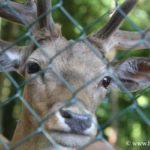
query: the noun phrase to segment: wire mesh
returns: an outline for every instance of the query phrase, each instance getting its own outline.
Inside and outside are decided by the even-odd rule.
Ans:
[[[149,127],[150,125],[150,119],[139,106],[137,102],[138,97],[140,97],[148,88],[143,91],[138,93],[136,96],[130,92],[120,80],[112,73],[113,68],[110,66],[110,62],[103,55],[87,38],[87,32],[91,27],[100,22],[105,18],[103,17],[110,15],[111,11],[109,11],[102,15],[90,24],[84,27],[82,27],[74,17],[65,9],[63,0],[59,1],[53,5],[52,10],[44,13],[41,17],[37,18],[35,22],[29,25],[26,20],[26,18],[22,18],[18,12],[13,8],[9,4],[9,0],[7,0],[2,4],[0,5],[0,9],[5,7],[8,9],[22,20],[26,27],[26,31],[14,42],[7,47],[3,49],[1,49],[0,54],[1,55],[15,46],[21,41],[27,37],[31,42],[33,44],[43,52],[43,54],[47,56],[47,54],[40,43],[38,43],[37,39],[32,33],[32,27],[37,24],[40,19],[41,18],[46,15],[50,12],[54,12],[58,9],[61,13],[61,14],[66,16],[67,20],[71,22],[73,27],[74,26],[79,30],[80,34],[75,40],[69,43],[66,47],[62,49],[51,58],[49,58],[49,65],[33,76],[29,79],[24,81],[20,84],[18,84],[8,71],[0,64],[0,67],[4,75],[11,83],[15,88],[17,92],[13,96],[6,99],[0,101],[0,109],[6,106],[17,98],[20,100],[23,105],[30,113],[39,124],[37,128],[32,132],[21,139],[20,139],[14,144],[10,146],[4,142],[0,138],[0,143],[2,144],[4,149],[9,150],[13,150],[17,149],[21,145],[34,138],[40,134],[44,136],[44,138],[48,141],[50,145],[52,145],[57,149],[61,149],[58,144],[51,136],[47,131],[44,126],[45,122],[57,112],[48,112],[44,118],[41,118],[35,110],[33,109],[31,104],[23,97],[22,92],[23,87],[27,84],[31,82],[37,77],[41,75],[48,70],[51,70],[59,80],[63,83],[70,93],[72,95],[70,99],[68,99],[66,104],[59,109],[66,107],[75,103],[78,101],[77,97],[78,93],[84,89],[98,79],[102,79],[104,73],[101,73],[90,80],[77,89],[75,91],[72,86],[58,70],[51,64],[55,59],[64,52],[69,50],[71,48],[77,43],[82,42],[86,44],[96,57],[103,61],[108,67],[107,69],[112,78],[119,87],[127,96],[132,102],[126,107],[118,111],[115,115],[110,118],[104,123],[98,126],[97,125],[98,133],[94,140],[87,144],[83,147],[81,149],[85,148],[89,145],[97,141],[101,141],[105,142],[106,139],[102,133],[103,133],[106,128],[116,122],[119,122],[120,118],[125,116],[131,112],[136,112],[138,117]],[[149,46],[150,48],[150,44],[146,37],[149,30],[144,31],[132,20],[118,7],[121,15],[125,18],[126,22],[133,28],[140,33],[142,38],[137,44],[130,48],[128,52],[133,48],[137,46],[138,44],[143,43]]]

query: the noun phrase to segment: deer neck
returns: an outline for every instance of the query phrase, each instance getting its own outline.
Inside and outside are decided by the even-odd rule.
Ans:
[[[20,118],[18,122],[12,139],[11,144],[12,145],[16,144],[17,142],[23,139],[27,136],[33,134],[36,130],[38,126],[38,123],[34,117],[24,105],[22,107],[22,112]],[[39,148],[41,149],[37,148],[39,147],[39,141],[44,143],[44,136],[40,135],[42,134],[38,134],[34,136],[30,139],[32,140],[27,140],[25,143],[20,145],[17,149],[18,150],[28,150],[26,149],[34,150],[42,150],[40,149],[44,150],[44,148]],[[24,95],[24,99],[29,103],[30,98],[28,94],[26,89],[28,88],[25,87]],[[47,145],[45,144],[40,144],[43,145]]]

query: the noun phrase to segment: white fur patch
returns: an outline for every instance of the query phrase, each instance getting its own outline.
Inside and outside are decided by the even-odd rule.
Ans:
[[[74,147],[78,148],[82,147],[87,144],[92,140],[92,137],[88,136],[75,134],[67,133],[51,132],[50,134],[52,138],[56,141],[56,143],[60,144],[60,146],[63,146],[67,148],[76,148]]]
[[[71,131],[70,127],[65,123],[65,119],[60,115],[60,112],[58,112],[57,111],[56,116],[58,119],[58,124],[57,125],[58,129],[62,129],[62,130],[67,132]]]
[[[85,135],[89,135],[94,137],[95,135],[96,137],[97,131],[97,123],[92,122],[92,123],[91,127],[87,129],[83,132]]]
[[[6,53],[7,57],[11,60],[9,61],[19,60],[19,56],[18,53],[13,51],[14,52],[8,51],[6,51]]]

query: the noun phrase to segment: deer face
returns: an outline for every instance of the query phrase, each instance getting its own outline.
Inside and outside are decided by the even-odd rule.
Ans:
[[[79,148],[85,145],[93,139],[94,139],[97,133],[97,127],[98,127],[95,115],[96,108],[102,101],[106,94],[108,88],[113,86],[114,82],[108,73],[108,69],[103,61],[93,53],[89,46],[82,41],[74,44],[68,47],[68,46],[72,41],[67,41],[65,38],[61,37],[51,41],[46,41],[41,44],[41,48],[29,51],[25,55],[25,51],[15,50],[10,50],[3,54],[0,61],[4,68],[8,70],[15,70],[23,75],[26,81],[31,80],[25,87],[24,97],[36,113],[43,119],[49,115],[45,120],[44,125],[46,130],[55,141],[63,147],[72,148]],[[149,74],[148,76],[150,62],[149,59],[143,58],[133,58],[118,63],[112,67],[118,77],[125,85],[130,90],[135,90],[149,85]],[[32,131],[39,125],[32,116],[28,116],[32,122],[33,128],[30,130]],[[55,55],[59,53],[62,49],[66,50],[62,52],[51,61],[50,61]],[[89,81],[93,81],[85,87],[84,86]],[[26,116],[26,110],[22,113]],[[66,83],[65,82],[69,83],[69,89]],[[75,93],[77,94],[73,97],[71,96]],[[40,142],[44,142],[45,140],[40,140]],[[103,49],[99,49],[101,52]],[[74,101],[70,100],[74,98]],[[81,90],[77,91],[81,88]]]
[[[27,80],[31,79],[34,75],[36,76],[25,88],[25,98],[29,100],[29,102],[34,110],[43,118],[48,114],[55,113],[45,121],[45,127],[52,137],[60,144],[64,146],[75,147],[80,147],[86,144],[96,136],[97,130],[97,123],[95,113],[97,107],[105,96],[108,87],[110,83],[110,79],[106,77],[105,70],[106,68],[102,60],[99,59],[84,42],[80,42],[67,48],[66,50],[59,55],[50,63],[50,58],[51,58],[68,45],[69,45],[71,41],[68,41],[63,38],[59,38],[54,41],[48,41],[42,45],[43,52],[40,48],[33,51],[25,63],[24,71],[25,73],[25,79]],[[68,83],[72,89],[72,92],[75,92],[89,81],[95,78],[95,76],[99,76],[99,78],[78,92],[74,98],[75,101],[71,104],[69,104],[69,100],[71,100],[73,94],[69,90],[63,81],[59,78],[57,74],[60,74]],[[46,67],[47,69],[38,75],[36,77],[37,72],[44,70]]]

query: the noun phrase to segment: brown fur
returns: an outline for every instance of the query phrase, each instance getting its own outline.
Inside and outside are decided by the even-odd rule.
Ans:
[[[8,71],[16,71],[22,75],[27,80],[31,79],[34,75],[34,77],[25,87],[23,96],[30,107],[40,118],[40,122],[36,120],[36,119],[23,103],[23,110],[12,139],[9,146],[12,147],[20,140],[27,136],[36,132],[37,134],[20,145],[18,146],[16,150],[56,150],[56,145],[58,144],[61,150],[76,150],[86,145],[95,139],[97,132],[97,122],[95,114],[96,109],[102,101],[106,94],[107,90],[110,86],[106,87],[103,84],[103,80],[106,76],[114,74],[123,82],[125,81],[125,85],[130,90],[137,90],[149,85],[149,75],[142,79],[138,77],[135,81],[135,77],[142,72],[142,77],[149,73],[150,70],[140,69],[140,62],[143,61],[144,68],[149,68],[150,60],[143,58],[140,59],[134,58],[121,63],[120,66],[116,66],[108,70],[105,58],[112,48],[118,48],[125,50],[134,45],[141,38],[138,33],[125,32],[116,29],[122,21],[123,17],[117,18],[119,13],[117,10],[108,23],[93,36],[88,37],[81,41],[66,40],[61,34],[61,29],[58,25],[54,25],[51,15],[51,13],[39,21],[41,29],[34,33],[34,35],[40,47],[35,44],[35,43],[25,47],[15,47],[6,51],[0,57],[0,64]],[[71,127],[66,122],[66,118],[61,113],[61,108],[66,111],[70,112],[83,119],[85,116],[90,115],[91,119],[91,126],[83,131],[73,132]],[[31,74],[27,72],[27,65],[30,61],[37,63],[43,71],[43,73],[36,76],[36,74]],[[98,149],[109,150],[113,149],[108,143],[102,142],[98,142],[87,149]],[[132,1],[128,0],[121,6],[127,14],[133,7],[136,4],[137,0]],[[50,4],[51,1],[37,1],[38,9],[40,8],[40,4],[43,4],[42,11],[49,9],[46,4]],[[0,49],[7,47],[7,43],[0,40]],[[18,11],[21,6],[11,1],[10,5],[17,7]],[[130,70],[134,70],[135,66],[138,69],[132,77]],[[65,79],[70,86],[68,87],[60,78],[60,77]],[[149,46],[141,44],[137,49],[145,48]],[[31,8],[35,5],[34,1],[29,2]],[[54,140],[55,144],[50,143],[48,137]],[[77,99],[72,104],[70,100],[73,98]],[[126,82],[127,81],[132,81],[131,84]],[[40,12],[40,15],[46,12]],[[14,18],[13,22],[16,16],[12,14]],[[92,81],[89,85],[86,83]],[[75,120],[73,125],[77,124]],[[125,72],[127,76],[123,76]],[[75,93],[74,97],[71,96]],[[7,16],[8,19],[11,16]]]

